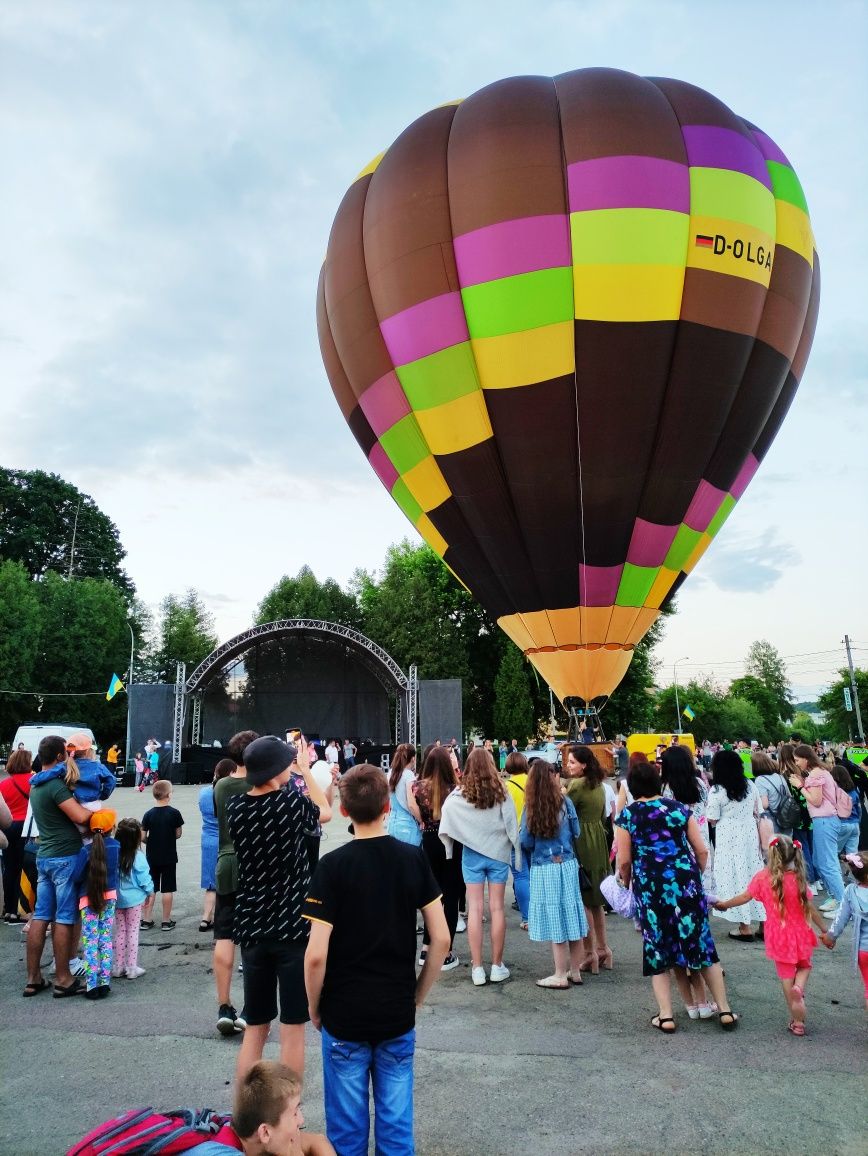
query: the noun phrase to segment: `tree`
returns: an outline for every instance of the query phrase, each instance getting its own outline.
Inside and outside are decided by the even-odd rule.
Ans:
[[[754,677],[762,683],[774,697],[779,719],[784,720],[790,718],[793,709],[790,694],[789,681],[785,664],[783,659],[775,647],[765,640],[759,640],[752,643],[745,662],[745,674]]]
[[[77,577],[103,578],[112,582],[128,596],[133,595],[134,587],[121,565],[125,555],[117,527],[97,506],[91,497],[57,475],[39,470],[28,471],[0,469],[0,558],[20,562],[32,578],[41,578],[51,572]]]
[[[606,704],[602,716],[607,734],[611,736],[621,733],[647,732],[655,713],[655,697],[654,693],[655,671],[654,648],[662,637],[665,627],[665,617],[674,612],[674,607],[668,607],[659,617],[636,647],[632,660],[623,679]],[[672,712],[674,717],[674,702]]]
[[[33,697],[10,695],[8,691],[25,691],[37,688],[34,681],[41,628],[41,612],[37,590],[23,565],[15,561],[0,562],[0,735],[12,731],[25,716],[36,713],[37,704]]]
[[[361,615],[355,596],[343,591],[336,581],[330,578],[321,583],[306,564],[299,571],[295,578],[283,576],[263,599],[259,607],[256,618],[257,625],[287,618],[311,618],[320,619],[351,627],[359,628]]]
[[[765,744],[773,737],[766,729],[760,711],[752,702],[737,696],[727,695],[723,701],[723,729],[721,733],[730,736],[735,740],[744,739],[749,742],[755,739]]]
[[[858,726],[855,709],[846,712],[843,693],[845,688],[850,689],[850,676],[848,667],[843,667],[839,670],[838,677],[818,698],[817,707],[825,716],[826,724],[822,729],[824,737],[841,741],[850,737],[857,738]],[[868,670],[857,668],[854,673],[859,696],[859,703],[864,726],[868,726]]]
[[[791,733],[799,734],[801,741],[812,743],[820,737],[821,731],[815,722],[807,712],[803,711],[796,711],[792,717]]]
[[[526,668],[527,664],[520,650],[509,641],[504,654],[494,684],[493,732],[505,739],[518,738],[520,745],[524,745],[533,728],[534,718],[533,703],[529,688]]]
[[[41,626],[34,689],[47,693],[34,712],[35,717],[54,722],[80,722],[92,728],[101,744],[123,740],[126,724],[126,694],[118,694],[110,703],[104,700],[113,672],[122,676],[128,667],[130,640],[127,618],[128,607],[125,597],[113,582],[87,578],[68,581],[49,571],[43,581],[34,584],[40,602]]]
[[[783,737],[783,730],[781,722],[779,701],[774,693],[766,684],[754,675],[747,675],[741,678],[733,680],[729,688],[729,697],[742,699],[753,705],[759,713],[763,724],[763,732],[769,739]]]
[[[160,610],[159,640],[153,659],[156,669],[163,672],[163,677],[170,681],[174,680],[176,663],[186,662],[188,674],[214,650],[218,644],[213,615],[204,605],[197,591],[189,588],[183,596],[168,595],[161,603]]]

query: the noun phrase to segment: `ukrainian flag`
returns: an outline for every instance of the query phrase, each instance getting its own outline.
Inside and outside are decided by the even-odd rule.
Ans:
[[[106,701],[111,701],[116,694],[120,691],[125,690],[124,685],[119,677],[115,674],[113,674],[109,687],[106,693]]]
[[[683,717],[685,717],[688,721],[692,722],[695,717],[695,713],[691,707],[687,705],[682,712]]]

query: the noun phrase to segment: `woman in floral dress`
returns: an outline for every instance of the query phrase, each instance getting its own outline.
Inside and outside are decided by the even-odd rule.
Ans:
[[[687,973],[700,972],[717,1002],[720,1026],[729,1031],[737,1025],[737,1018],[730,1008],[720,965],[708,921],[708,909],[700,875],[709,855],[697,822],[686,807],[672,799],[661,798],[661,783],[653,764],[636,764],[628,775],[628,788],[634,800],[615,820],[618,866],[623,883],[632,886],[643,937],[643,974],[650,976],[659,1011],[650,1023],[668,1035],[675,1031],[668,971],[672,970],[686,1004],[692,1002]]]

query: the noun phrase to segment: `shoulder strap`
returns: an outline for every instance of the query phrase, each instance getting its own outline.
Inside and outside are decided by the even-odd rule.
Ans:
[[[25,800],[29,800],[29,795],[23,791],[16,781],[14,776],[9,776],[9,779],[12,785]]]

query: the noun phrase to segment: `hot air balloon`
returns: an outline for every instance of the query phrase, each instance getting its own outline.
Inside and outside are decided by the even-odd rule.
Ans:
[[[318,287],[318,328],[323,359],[337,402],[370,464],[415,528],[532,662],[562,701],[600,702],[621,681],[637,644],[714,539],[749,484],[784,419],[807,361],[819,306],[819,267],[806,203],[798,178],[782,150],[763,132],[697,86],[596,67],[556,76],[509,78],[419,117],[353,181],[337,211]]]

